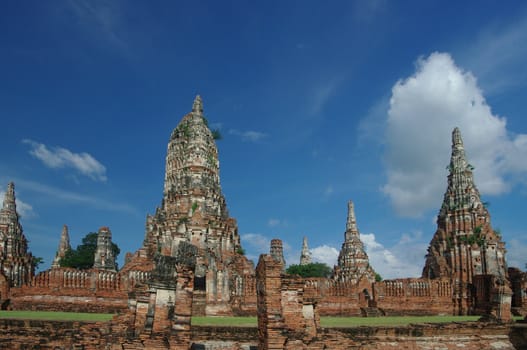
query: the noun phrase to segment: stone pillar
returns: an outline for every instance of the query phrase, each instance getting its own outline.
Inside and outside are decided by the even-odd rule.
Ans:
[[[259,332],[259,350],[298,349],[305,349],[308,344],[313,345],[312,341],[316,338],[319,325],[319,319],[315,301],[304,298],[304,279],[297,276],[282,275],[282,263],[269,255],[261,255],[256,269],[257,303],[258,326]]]
[[[191,325],[192,307],[194,283],[194,275],[193,268],[188,266],[180,265],[177,268],[177,281],[175,293],[175,303],[173,307],[173,314],[171,315],[172,325],[172,334],[171,349],[182,350],[187,350],[191,341]]]
[[[281,298],[281,274],[283,266],[280,262],[275,260],[272,256],[261,254],[256,270],[257,305],[258,327],[259,341],[258,350],[279,350],[284,349],[286,338],[282,333],[285,327],[282,313]]]
[[[507,323],[512,321],[511,305],[513,292],[506,283],[496,285],[492,292],[492,298],[495,309],[497,322]]]

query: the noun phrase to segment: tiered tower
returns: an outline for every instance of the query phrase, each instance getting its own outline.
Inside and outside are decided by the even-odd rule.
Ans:
[[[112,271],[116,271],[116,265],[115,256],[112,247],[112,237],[110,229],[107,227],[101,227],[98,232],[97,239],[97,247],[95,253],[94,260],[94,264],[93,268],[98,269],[103,269]]]
[[[304,237],[303,240],[302,250],[300,260],[300,265],[307,265],[311,263],[312,262],[311,258],[311,254],[309,250],[308,245],[307,237]]]
[[[335,268],[334,275],[335,280],[343,282],[350,282],[355,284],[365,279],[370,283],[375,282],[375,272],[369,263],[368,255],[366,253],[362,242],[360,239],[360,234],[357,227],[353,201],[348,201],[348,211],[345,235],[345,240],[340,251],[338,259],[338,264]]]
[[[452,152],[449,166],[448,185],[437,220],[437,230],[430,243],[423,273],[423,277],[432,278],[438,278],[442,277],[451,278],[456,285],[460,286],[472,282],[475,275],[494,275],[504,278],[507,272],[505,257],[505,244],[501,239],[501,235],[492,228],[489,212],[482,201],[473,179],[473,167],[467,162],[460,130],[456,127],[452,133]]]
[[[63,227],[59,244],[58,249],[56,253],[56,255],[52,263],[51,268],[60,268],[60,260],[65,257],[67,251],[71,249],[69,234],[68,226],[67,225],[63,225]]]
[[[0,274],[3,274],[8,282],[10,287],[16,287],[28,283],[34,273],[33,262],[33,258],[27,247],[28,241],[24,235],[22,227],[19,221],[19,216],[16,210],[16,206],[15,187],[13,182],[9,182],[4,199],[3,206],[0,212]]]
[[[188,242],[198,247],[198,257],[196,267],[196,289],[205,288],[208,313],[229,312],[221,309],[227,304],[231,296],[232,278],[236,276],[235,270],[245,268],[244,264],[233,262],[239,258],[242,251],[236,220],[229,217],[225,199],[220,186],[218,152],[213,136],[203,112],[202,100],[199,95],[194,100],[192,111],[183,117],[181,121],[171,133],[167,151],[163,199],[155,214],[147,217],[145,238],[143,246],[147,256],[152,259],[157,254],[172,256],[176,253],[180,242]],[[214,310],[212,304],[222,304]]]

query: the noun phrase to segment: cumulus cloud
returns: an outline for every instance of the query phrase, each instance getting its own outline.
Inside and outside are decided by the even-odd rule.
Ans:
[[[390,199],[399,215],[413,217],[421,215],[426,210],[439,207],[438,200],[442,195],[446,187],[446,166],[449,162],[451,142],[451,133],[454,127],[459,127],[463,137],[468,160],[475,168],[475,181],[482,194],[495,195],[509,191],[516,176],[523,175],[527,172],[527,135],[514,135],[507,131],[505,118],[493,114],[482,93],[473,74],[458,67],[448,53],[433,53],[428,57],[418,59],[415,73],[408,78],[399,80],[392,89],[385,134],[386,140],[385,162],[388,182],[381,189]]]
[[[375,234],[370,233],[368,234],[361,234],[361,239],[364,243],[365,249],[369,257],[370,264],[374,269],[378,273],[385,279],[408,277],[420,277],[425,260],[424,256],[426,252],[427,244],[422,241],[419,233],[413,235],[407,234],[402,235],[398,242],[394,245],[390,247],[386,247],[376,240]]]
[[[31,149],[29,152],[32,156],[43,162],[47,167],[56,169],[61,168],[72,168],[74,169],[83,175],[87,176],[94,180],[103,182],[107,180],[105,166],[102,164],[89,154],[84,152],[80,153],[74,153],[67,149],[60,147],[54,147],[51,149],[44,144],[36,142],[32,140],[24,139],[23,143],[30,145]]]
[[[245,142],[256,142],[260,141],[268,136],[266,133],[250,130],[245,131],[241,131],[236,129],[229,129],[229,134],[233,135],[238,136]]]
[[[33,206],[23,201],[19,198],[16,198],[16,208],[19,215],[23,218],[27,219],[32,218],[37,216],[37,215],[32,207]],[[3,200],[5,196],[5,191],[0,191],[0,201],[4,201]]]
[[[319,262],[324,263],[331,267],[337,264],[339,252],[336,248],[327,245],[323,245],[314,248],[310,250],[312,257],[313,262]]]
[[[254,233],[241,234],[241,242],[243,247],[247,250],[246,252],[247,258],[256,262],[257,262],[260,254],[269,253],[270,243],[270,239],[262,234]]]

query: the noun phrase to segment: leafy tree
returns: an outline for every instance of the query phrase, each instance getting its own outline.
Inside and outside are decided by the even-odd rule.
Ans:
[[[378,273],[375,273],[375,281],[377,282],[381,282],[383,280],[382,276]]]
[[[33,256],[32,259],[31,263],[32,265],[33,271],[37,269],[38,269],[39,265],[41,265],[44,261],[45,260],[41,257],[37,257]]]
[[[311,264],[299,265],[291,265],[285,270],[289,274],[294,274],[299,275],[303,277],[330,277],[332,273],[332,269],[327,265],[323,263],[309,263]]]
[[[97,246],[97,241],[98,233],[94,232],[89,232],[82,240],[82,244],[78,245],[76,249],[71,249],[67,251],[65,255],[60,261],[60,265],[63,267],[71,267],[79,269],[89,269],[93,267],[95,254]],[[112,248],[115,259],[119,255],[120,249],[116,244],[112,242]]]

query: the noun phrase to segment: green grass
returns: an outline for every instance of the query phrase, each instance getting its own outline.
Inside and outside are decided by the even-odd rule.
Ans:
[[[193,316],[191,320],[191,325],[206,326],[228,326],[251,327],[257,327],[257,317],[217,317],[197,316]]]
[[[321,317],[321,327],[336,327],[383,326],[401,326],[418,323],[441,323],[456,322],[477,321],[480,316],[387,316],[385,317],[373,317],[369,318],[361,317]],[[113,314],[82,313],[64,312],[37,311],[0,311],[0,319],[17,319],[40,320],[71,321],[82,321],[86,322],[109,321],[113,316]],[[251,327],[257,327],[257,317],[203,317],[197,316],[192,318],[192,325],[203,326]],[[515,321],[523,318],[515,317]]]
[[[65,312],[43,311],[0,311],[0,319],[17,319],[40,320],[70,321],[90,321],[88,322],[107,321],[109,320],[115,315],[111,314],[85,313]]]

